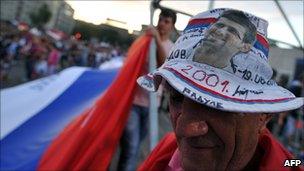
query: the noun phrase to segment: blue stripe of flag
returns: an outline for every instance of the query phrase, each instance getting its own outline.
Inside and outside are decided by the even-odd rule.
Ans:
[[[59,134],[68,123],[79,115],[92,104],[99,95],[106,90],[117,74],[117,69],[113,70],[102,71],[98,70],[85,71],[66,91],[45,108],[43,109],[0,141],[1,146],[0,157],[0,170],[36,170],[38,163],[44,152],[53,139],[59,135]]]
[[[268,59],[268,57],[269,49],[265,47],[258,41],[256,41],[254,45],[255,48],[261,50]]]

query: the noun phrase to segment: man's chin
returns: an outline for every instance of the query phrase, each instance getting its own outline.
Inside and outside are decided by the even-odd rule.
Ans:
[[[219,45],[219,43],[213,40],[206,40],[203,42],[203,46],[205,46],[210,47],[208,46],[213,47],[218,47]]]
[[[223,161],[220,161],[220,156],[225,155],[219,151],[223,151],[222,150],[219,146],[200,148],[193,148],[189,146],[185,142],[183,145],[183,143],[179,145],[183,148],[180,148],[182,165],[185,171],[186,170],[202,170],[203,167],[205,171],[206,170],[223,170],[219,165]]]
[[[208,41],[204,42],[204,43],[202,47],[201,46],[201,51],[207,52],[208,54],[212,53],[216,53],[219,49],[219,45],[214,43],[215,42],[211,42]]]
[[[166,31],[162,29],[158,29],[159,34],[162,35],[166,34]]]
[[[186,158],[182,158],[182,168],[186,171],[200,171],[205,170],[207,171],[218,170],[218,169],[215,164],[215,162],[208,162],[208,160],[204,160],[203,158],[200,158],[200,160],[195,160]]]

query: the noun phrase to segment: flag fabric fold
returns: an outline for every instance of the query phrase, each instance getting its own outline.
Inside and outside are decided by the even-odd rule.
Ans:
[[[166,134],[164,137],[157,145],[149,155],[145,161],[141,164],[137,170],[138,171],[159,171],[164,170],[168,167],[168,163],[169,163],[173,154],[177,148],[177,143],[175,135],[172,131],[171,133]]]
[[[42,156],[51,143],[64,129],[72,121],[83,113],[87,109],[95,103],[99,96],[105,92],[117,76],[120,68],[110,68],[102,70],[83,67],[74,66],[65,69],[56,74],[35,80],[9,88],[1,89],[0,94],[1,98],[0,103],[1,116],[0,123],[0,170],[36,170],[39,162]],[[84,92],[80,97],[79,92]]]
[[[117,146],[126,122],[129,115],[129,111],[131,107],[136,86],[136,80],[142,73],[142,66],[145,65],[146,59],[148,52],[151,38],[146,36],[142,36],[135,41],[129,49],[126,61],[124,65],[121,69],[116,79],[102,97],[99,97],[95,104],[68,125],[64,130],[52,143],[44,154],[37,169],[40,170],[107,170],[107,169]],[[86,92],[80,92],[80,94]]]

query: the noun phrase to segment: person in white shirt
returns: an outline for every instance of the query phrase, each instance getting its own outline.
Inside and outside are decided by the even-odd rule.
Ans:
[[[149,106],[149,95],[144,89],[139,86],[137,86],[133,103],[127,123],[120,141],[121,141],[121,152],[120,156],[117,170],[124,171],[134,171],[136,168],[138,152],[140,147],[141,142],[147,133],[147,125]],[[166,58],[169,54],[171,48],[174,44],[169,38],[171,33],[174,29],[174,25],[176,21],[176,14],[172,10],[164,9],[160,12],[158,24],[156,28],[149,26],[145,33],[146,34],[154,37],[155,39],[157,50],[157,65],[159,66],[164,62]],[[148,73],[149,69],[149,64],[148,66],[149,58],[143,67],[143,75]]]

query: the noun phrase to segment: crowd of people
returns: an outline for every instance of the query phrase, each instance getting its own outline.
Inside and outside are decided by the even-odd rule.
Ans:
[[[45,32],[39,30],[35,28],[31,29],[21,30],[16,26],[8,22],[2,22],[1,32],[0,39],[1,73],[1,82],[3,83],[9,81],[9,75],[13,66],[18,64],[24,67],[25,74],[23,80],[23,82],[32,80],[53,74],[65,68],[73,66],[83,66],[95,68],[99,67],[104,62],[109,60],[114,57],[121,56],[125,56],[125,52],[121,49],[119,45],[112,45],[109,43],[96,40],[98,39],[93,39],[90,41],[79,40],[72,36],[71,37],[58,40]]]
[[[304,141],[304,129],[303,131],[304,112],[302,108],[298,108],[300,109],[284,112],[279,115],[275,115],[272,120],[268,123],[267,127],[275,136],[279,138],[282,143],[286,146],[288,150],[294,154],[304,160],[304,146],[302,145]],[[276,69],[274,71],[273,79],[276,80],[277,84],[282,87],[287,89],[291,92],[297,97],[304,97],[304,72],[296,76],[296,79],[290,80],[288,75],[282,73],[278,78]]]

